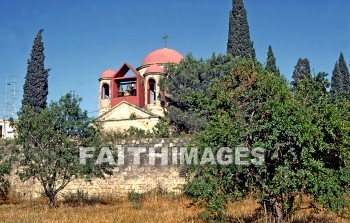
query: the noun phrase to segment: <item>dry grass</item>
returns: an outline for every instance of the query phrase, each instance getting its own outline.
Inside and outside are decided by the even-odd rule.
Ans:
[[[230,222],[237,223],[253,222],[258,223],[258,222],[265,223],[264,214],[256,200],[252,198],[249,198],[229,205],[228,209],[228,213],[230,220]],[[293,223],[312,223],[310,222],[319,223],[349,223],[350,219],[346,219],[338,217],[333,213],[327,213],[323,212],[317,213],[312,212],[312,210],[306,207],[310,206],[311,200],[305,199],[301,210],[297,211],[293,216],[290,222]],[[273,222],[271,215],[267,220],[267,222]]]
[[[60,202],[59,207],[55,208],[51,208],[47,207],[46,200],[40,199],[30,202],[23,202],[20,204],[8,204],[0,206],[0,222],[23,223],[60,222],[60,223],[91,222],[95,223],[99,222],[103,223],[112,222],[118,223],[131,222],[145,222],[143,223],[156,222],[172,223],[181,222],[196,222],[200,209],[197,207],[188,207],[191,201],[183,196],[165,195],[160,196],[147,196],[139,203],[140,207],[135,207],[134,203],[127,200],[128,198],[102,199],[94,204],[87,205],[82,203],[78,206],[67,204]]]
[[[82,202],[78,202],[71,199],[65,201],[60,201],[58,208],[48,208],[46,199],[42,198],[31,201],[22,202],[14,204],[6,204],[0,205],[0,222],[15,223],[39,223],[44,222],[77,223],[82,222],[87,223],[91,222],[95,223],[99,222],[130,223],[143,222],[141,223],[161,222],[165,223],[200,222],[199,215],[201,208],[197,205],[193,205],[190,199],[179,195],[166,195],[146,194],[141,200],[133,201],[129,201],[126,197],[122,198],[113,198],[108,196],[91,198]],[[253,222],[265,222],[259,210],[259,206],[256,200],[250,198],[229,205],[228,214],[230,221],[234,223]],[[293,219],[292,223],[301,223],[316,222],[320,223],[339,222],[350,222],[350,221],[337,217],[333,214],[312,214],[309,210],[305,209],[296,213]]]

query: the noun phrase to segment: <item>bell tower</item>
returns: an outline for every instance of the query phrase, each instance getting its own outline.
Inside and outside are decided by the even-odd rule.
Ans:
[[[145,69],[143,76],[145,77],[146,88],[145,93],[145,101],[146,109],[151,112],[158,115],[159,116],[164,116],[164,109],[162,105],[164,104],[165,100],[164,92],[160,87],[159,82],[164,73],[164,69],[163,66],[159,66],[159,65],[154,64]]]
[[[111,109],[111,80],[115,73],[113,70],[109,69],[109,70],[104,71],[101,75],[99,79],[99,103],[98,114],[99,116]]]

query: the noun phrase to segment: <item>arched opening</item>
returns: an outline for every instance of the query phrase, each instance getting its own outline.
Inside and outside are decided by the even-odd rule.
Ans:
[[[148,84],[148,104],[152,104],[151,105],[155,104],[156,98],[156,83],[154,79],[149,79]]]
[[[103,84],[102,87],[102,99],[109,99],[110,97],[109,91],[110,93],[109,89],[109,85],[107,84]]]

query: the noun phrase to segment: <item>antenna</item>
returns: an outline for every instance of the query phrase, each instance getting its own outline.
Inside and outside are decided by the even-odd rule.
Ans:
[[[8,86],[9,84],[7,79],[5,79],[5,93],[4,108],[4,120],[8,119],[7,118],[8,112],[8,105],[7,98],[8,90]]]
[[[16,81],[16,77],[13,77],[13,80],[9,81],[6,77],[5,82],[5,92],[4,111],[4,120],[11,118],[11,117],[15,119],[17,115],[16,103],[17,97],[17,91],[16,86],[17,82]]]
[[[17,93],[16,86],[17,82],[16,81],[16,77],[13,76],[13,80],[9,81],[7,77],[5,80],[5,86],[4,109],[4,113],[2,123],[3,121],[3,127],[1,132],[0,133],[0,138],[5,137],[3,138],[14,137],[10,135],[14,134],[13,133],[11,129],[11,127],[9,127],[9,119],[11,118],[15,119],[17,118],[16,111],[16,104],[17,96],[16,91]]]
[[[16,103],[17,98],[16,91],[16,77],[13,77],[13,81],[12,84],[13,88],[12,97],[12,104],[11,108],[12,106],[11,110],[12,110],[11,114],[12,118],[14,118],[15,119],[17,114]]]

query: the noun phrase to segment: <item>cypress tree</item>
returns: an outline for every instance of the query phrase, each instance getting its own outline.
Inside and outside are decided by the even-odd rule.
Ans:
[[[31,52],[30,57],[27,62],[27,73],[25,78],[25,82],[23,88],[24,93],[23,94],[22,106],[27,106],[32,108],[36,111],[41,108],[46,108],[47,104],[46,99],[47,101],[48,89],[48,75],[49,69],[45,69],[44,64],[45,57],[44,52],[44,45],[42,40],[42,36],[43,28],[38,33],[34,40]]]
[[[306,78],[311,78],[311,72],[309,60],[307,58],[303,59],[299,58],[292,76],[293,80],[292,82],[293,88],[295,91],[297,88],[298,82]]]
[[[246,10],[244,6],[243,0],[232,0],[232,10],[230,11],[229,26],[229,30],[227,48],[227,52],[235,56],[241,56],[248,59],[252,58],[254,59],[255,50],[253,50],[253,45],[251,39],[250,41],[250,36],[249,27],[247,19],[247,14]]]
[[[273,73],[279,74],[279,71],[276,65],[276,59],[272,50],[272,48],[270,44],[269,46],[267,56],[266,62],[265,69],[266,70]]]
[[[331,84],[331,90],[335,92],[342,92],[343,90],[343,81],[338,61],[335,64],[334,69],[332,73]]]
[[[347,92],[350,91],[350,76],[348,68],[345,60],[344,57],[343,53],[341,53],[339,59],[339,70],[341,74],[342,78],[343,87],[343,91]]]
[[[254,41],[252,41],[251,44],[252,49],[251,58],[255,61],[257,61],[256,56],[256,52],[254,46]]]

